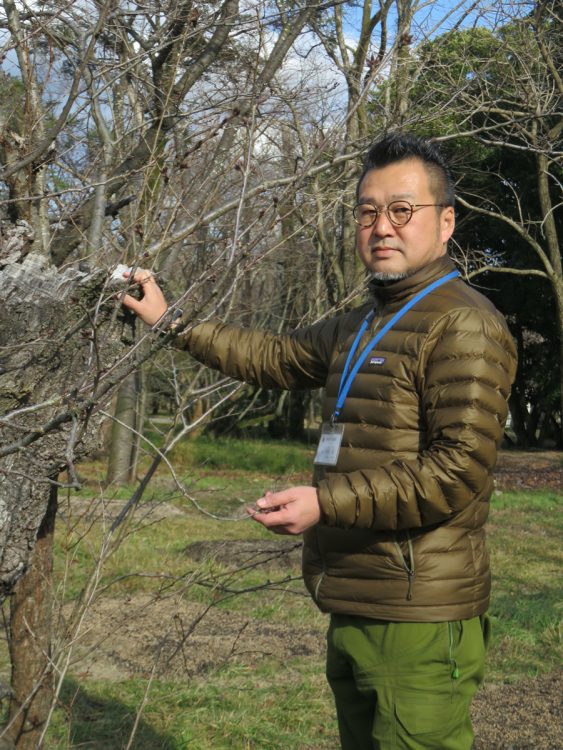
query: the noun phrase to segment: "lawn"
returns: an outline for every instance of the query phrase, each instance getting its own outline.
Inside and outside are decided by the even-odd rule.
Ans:
[[[235,443],[199,440],[181,447],[175,458],[180,485],[162,470],[131,517],[111,534],[111,526],[133,489],[101,490],[99,464],[83,465],[84,488],[62,499],[57,531],[56,578],[60,617],[55,647],[64,677],[60,682],[60,699],[50,728],[49,747],[55,750],[72,748],[158,750],[244,750],[335,750],[338,744],[330,692],[324,681],[323,642],[327,621],[306,596],[299,575],[299,540],[272,536],[245,516],[243,509],[269,487],[305,481],[313,450],[301,446],[241,441]],[[562,527],[561,496],[557,490],[496,491],[491,508],[489,539],[494,575],[494,590],[491,611],[494,635],[489,660],[489,684],[518,683],[530,677],[553,673],[561,662],[560,542]]]

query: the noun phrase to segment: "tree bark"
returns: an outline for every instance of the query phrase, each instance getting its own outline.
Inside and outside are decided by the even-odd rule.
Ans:
[[[53,674],[51,658],[52,596],[53,542],[57,505],[57,487],[53,485],[50,490],[46,514],[41,524],[28,571],[17,583],[11,600],[10,637],[9,647],[12,666],[12,692],[9,714],[9,728],[6,734],[18,750],[38,750],[40,738],[48,718],[53,696]]]
[[[548,176],[551,168],[549,160],[545,154],[537,154],[536,159],[538,192],[543,218],[542,226],[547,246],[547,252],[552,266],[548,271],[553,289],[559,324],[559,364],[560,368],[559,391],[561,411],[561,422],[559,431],[558,442],[563,445],[563,263],[561,255],[553,202],[551,198]],[[557,135],[560,135],[562,125],[560,119],[557,130]]]
[[[135,432],[137,428],[138,380],[136,373],[131,373],[121,385],[116,399],[115,420],[112,425],[110,450],[108,464],[108,469],[106,481],[110,484],[125,485],[131,481],[134,464],[135,440]]]

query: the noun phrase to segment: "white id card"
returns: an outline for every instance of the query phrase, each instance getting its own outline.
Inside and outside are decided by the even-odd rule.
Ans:
[[[344,432],[344,425],[338,424],[332,425],[325,423],[322,426],[320,439],[314,461],[315,464],[329,466],[335,466],[337,463]]]

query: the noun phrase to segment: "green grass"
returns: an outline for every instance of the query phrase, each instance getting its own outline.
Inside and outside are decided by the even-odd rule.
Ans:
[[[321,656],[307,655],[282,659],[265,656],[250,665],[234,659],[215,669],[176,681],[158,678],[153,681],[132,748],[136,750],[335,750],[338,744],[331,695],[324,678],[324,664]],[[304,596],[299,580],[286,584],[291,593],[261,585],[300,573],[297,565],[288,571],[287,564],[237,570],[237,564],[227,556],[194,561],[185,550],[191,543],[212,543],[254,540],[275,539],[253,521],[217,521],[198,512],[190,501],[179,493],[164,471],[160,473],[131,521],[124,526],[122,541],[104,564],[99,585],[104,597],[119,598],[149,593],[156,597],[164,585],[183,592],[183,598],[197,605],[213,601],[225,613],[263,623],[286,626],[289,634],[295,623],[312,629],[322,641],[326,620]],[[563,516],[561,495],[548,491],[495,493],[491,508],[489,543],[493,572],[492,622],[493,637],[488,664],[488,681],[515,681],[557,670],[562,657],[560,569]],[[309,466],[310,450],[291,445],[285,453],[278,444],[246,442],[239,449],[228,442],[229,464],[217,470],[198,471],[193,467],[222,447],[201,439],[184,446],[174,460],[196,500],[209,512],[239,516],[245,503],[257,498],[265,488],[291,482],[280,468],[283,462],[290,474]],[[80,663],[67,678],[50,733],[51,750],[118,750],[124,748],[147,685],[146,680],[94,680],[80,673]],[[88,482],[80,494],[85,500],[72,499],[57,526],[56,573],[60,595],[68,602],[75,600],[99,558],[109,523],[88,517],[89,496],[99,497],[99,483],[91,466],[83,467]],[[153,520],[143,512],[161,502],[178,509],[176,514]],[[239,590],[259,589],[222,600],[222,587]],[[280,461],[272,474],[264,471],[269,459]],[[128,487],[117,499],[126,500],[133,489]],[[242,469],[243,453],[251,467]],[[162,572],[173,579],[157,578]],[[148,572],[156,577],[137,575]]]
[[[494,640],[490,658],[490,677],[499,680],[516,680],[558,668],[563,660],[563,636],[561,625],[563,602],[561,583],[561,540],[563,533],[563,500],[561,495],[547,491],[529,492],[504,492],[493,499],[489,529],[489,543],[493,576],[493,592],[490,612],[492,619]]]
[[[302,444],[285,441],[270,442],[253,440],[201,437],[195,440],[182,442],[173,450],[173,458],[186,466],[203,468],[207,470],[213,469],[255,472],[265,472],[271,475],[284,475],[305,472],[310,472],[314,448],[305,448]]]
[[[337,745],[337,731],[329,693],[322,671],[313,663],[285,663],[283,671],[277,672],[279,665],[266,663],[254,670],[232,664],[208,677],[196,680],[188,685],[163,681],[154,682],[132,747],[136,750],[205,750],[242,750],[249,747],[258,750],[288,749],[297,750],[334,750]],[[91,750],[112,750],[124,747],[132,729],[135,715],[146,689],[146,683],[140,679],[120,683],[90,682],[86,687],[74,680],[67,680],[61,699],[67,711],[59,711],[50,733],[50,750],[63,750],[69,746]]]

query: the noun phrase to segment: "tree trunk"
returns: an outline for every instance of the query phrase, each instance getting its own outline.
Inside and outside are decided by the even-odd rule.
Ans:
[[[134,372],[124,380],[119,389],[116,401],[115,414],[115,420],[112,425],[110,450],[108,463],[107,484],[125,485],[131,481],[132,477],[135,448],[135,431],[137,427],[138,380]]]
[[[9,715],[9,728],[6,734],[14,743],[17,750],[38,750],[40,738],[46,723],[53,698],[53,672],[51,662],[51,636],[53,601],[52,594],[53,543],[57,503],[57,486],[51,486],[47,510],[39,530],[29,569],[16,585],[11,602],[10,637],[9,645],[12,667],[12,692]]]
[[[512,428],[516,437],[516,443],[518,447],[525,448],[529,447],[527,428],[527,419],[528,415],[524,405],[523,406],[522,401],[515,385],[511,394],[509,402],[510,411],[512,419]]]
[[[555,297],[559,323],[559,385],[560,407],[561,410],[560,415],[559,432],[557,440],[559,446],[563,446],[563,283],[559,283],[555,291]]]
[[[194,401],[191,411],[191,420],[193,424],[202,418],[205,410],[203,397]],[[202,435],[204,431],[204,423],[203,419],[199,426],[191,430],[187,435],[187,439],[192,440],[196,439]]]
[[[14,742],[18,750],[38,750],[51,710],[53,695],[53,673],[51,655],[52,597],[52,546],[58,493],[51,479],[66,467],[73,476],[75,462],[93,450],[101,420],[99,408],[104,406],[123,373],[116,365],[121,362],[124,343],[134,338],[134,329],[107,302],[107,273],[102,270],[89,273],[70,267],[58,272],[41,256],[28,250],[33,234],[26,223],[14,226],[0,221],[0,339],[3,349],[0,373],[0,401],[3,417],[0,423],[0,593],[12,596],[8,645],[12,664],[12,691],[8,723],[3,740]],[[102,382],[109,371],[116,380]]]
[[[137,405],[136,408],[135,425],[136,431],[132,436],[133,445],[132,447],[131,468],[129,474],[129,481],[134,482],[138,474],[138,467],[140,456],[143,431],[144,427],[147,403],[147,385],[143,367],[141,365],[135,373],[136,377]]]
[[[305,391],[295,391],[290,394],[288,406],[288,437],[292,440],[303,440],[305,436],[305,419],[307,412],[309,400],[309,394]]]
[[[555,219],[555,207],[551,198],[549,181],[548,177],[551,165],[545,154],[538,154],[536,158],[537,170],[538,194],[542,211],[542,232],[545,237],[549,257],[552,268],[550,275],[557,310],[559,334],[559,364],[560,368],[559,379],[559,389],[561,412],[561,418],[558,442],[563,443],[563,264],[559,241],[557,225]],[[561,119],[554,129],[553,136],[560,136],[561,130]]]

